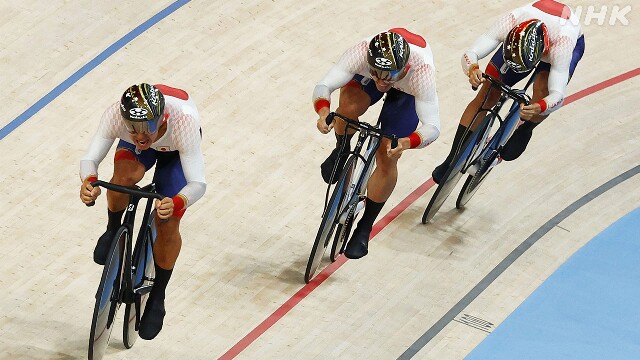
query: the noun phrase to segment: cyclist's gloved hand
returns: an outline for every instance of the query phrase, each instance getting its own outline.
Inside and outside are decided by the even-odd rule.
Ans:
[[[320,132],[324,134],[326,134],[330,132],[333,127],[333,123],[329,125],[326,124],[326,119],[328,115],[330,112],[328,107],[321,108],[318,113],[319,117],[319,118],[317,122],[317,127]]]
[[[171,198],[165,197],[161,200],[156,200],[155,203],[156,208],[158,216],[161,219],[166,219],[170,218],[173,214],[174,206],[173,200]]]
[[[469,69],[469,82],[472,86],[474,89],[479,87],[485,80],[482,75],[484,75],[483,74],[482,70],[480,70],[478,65],[473,63]]]
[[[88,204],[96,200],[101,193],[100,187],[95,187],[91,186],[91,182],[96,178],[88,178],[84,180],[80,190],[80,198],[83,203]]]
[[[540,114],[542,109],[541,108],[540,104],[536,103],[529,105],[520,104],[521,109],[520,116],[521,119],[529,121],[531,120],[536,116]]]
[[[392,159],[396,160],[400,158],[404,150],[410,148],[410,142],[409,138],[404,137],[406,138],[402,138],[398,139],[398,143],[397,147],[392,149],[391,146],[391,141],[387,139],[385,139],[387,142],[387,156]]]

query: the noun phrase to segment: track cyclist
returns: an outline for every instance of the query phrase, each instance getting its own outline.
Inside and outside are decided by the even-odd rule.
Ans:
[[[321,174],[326,183],[335,183],[346,159],[353,133],[346,133],[346,123],[338,118],[328,127],[325,120],[330,111],[331,93],[340,88],[339,103],[336,112],[348,118],[357,119],[386,94],[379,117],[384,133],[396,135],[399,139],[397,148],[391,149],[391,140],[383,139],[376,155],[376,167],[368,182],[365,210],[345,250],[346,257],[353,259],[361,258],[368,253],[368,243],[372,227],[384,204],[391,194],[397,181],[397,162],[404,150],[425,147],[437,139],[440,133],[440,125],[435,70],[432,53],[426,41],[420,36],[402,28],[395,28],[362,40],[347,50],[316,86],[313,93],[313,106],[318,115],[317,128],[322,133],[327,135],[333,127],[337,141],[335,148],[321,166]],[[340,149],[345,136],[347,144],[341,154]],[[336,161],[338,165],[335,175],[331,178]]]
[[[157,235],[154,246],[155,280],[140,324],[139,335],[142,339],[152,340],[161,330],[165,313],[164,301],[166,287],[170,278],[182,244],[179,228],[180,221],[187,208],[203,196],[206,189],[204,161],[200,147],[201,135],[199,116],[195,103],[185,91],[164,85],[152,85],[141,83],[129,87],[122,96],[120,101],[113,104],[103,114],[97,131],[80,163],[80,177],[82,181],[80,198],[87,205],[100,195],[100,187],[92,187],[90,183],[98,178],[98,166],[104,158],[115,140],[120,138],[114,158],[114,171],[111,182],[122,186],[133,186],[141,180],[146,172],[155,164],[154,180],[158,192],[166,197],[156,201],[156,225]],[[99,239],[94,251],[94,262],[104,264],[109,248],[117,230],[121,224],[123,214],[128,203],[128,195],[107,190],[108,222],[106,231]]]
[[[483,77],[477,61],[486,57],[499,46],[485,70],[486,74],[500,80],[508,86],[512,86],[531,74],[536,77],[533,84],[533,93],[531,105],[521,107],[520,115],[522,122],[507,143],[501,153],[502,160],[509,161],[514,160],[522,154],[531,138],[533,129],[551,113],[562,106],[567,85],[584,52],[585,45],[583,33],[578,18],[571,8],[553,0],[540,0],[518,8],[500,17],[486,33],[482,34],[464,54],[462,58],[462,68],[470,83],[475,88],[482,86],[475,98],[466,107],[455,135],[451,150],[444,162],[435,168],[432,174],[434,182],[440,183],[455,155],[457,150],[474,129],[468,129],[491,86]],[[498,102],[499,90],[493,89],[485,105],[486,109]]]

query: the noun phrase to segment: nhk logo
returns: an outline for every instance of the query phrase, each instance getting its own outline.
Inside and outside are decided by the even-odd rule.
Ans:
[[[631,12],[632,8],[630,4],[623,7],[618,5],[612,6],[601,6],[598,10],[595,6],[592,5],[588,6],[576,6],[574,12],[575,18],[571,20],[566,20],[570,18],[570,9],[565,7],[560,22],[563,25],[569,21],[576,25],[580,23],[587,26],[591,25],[592,21],[597,20],[597,25],[603,26],[608,17],[608,25],[612,26],[617,24],[618,22],[623,25],[629,25],[629,20],[625,17]]]

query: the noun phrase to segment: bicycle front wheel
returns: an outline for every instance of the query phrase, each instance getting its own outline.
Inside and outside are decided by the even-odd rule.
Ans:
[[[457,184],[462,175],[459,168],[457,169],[449,169],[444,177],[445,181],[438,186],[423,214],[422,223],[425,224],[431,220],[439,210],[442,205],[451,193]],[[455,175],[451,175],[452,172],[455,172]]]
[[[120,227],[115,236],[105,263],[99,287],[97,291],[90,333],[88,356],[89,360],[100,360],[104,356],[114,324],[115,316],[121,302],[120,298],[122,281],[123,269],[122,263],[125,244],[126,239],[129,233],[126,227]]]
[[[304,277],[305,283],[309,283],[312,278],[319,267],[326,249],[338,222],[339,217],[343,209],[343,198],[349,183],[350,176],[356,164],[356,157],[350,157],[347,161],[333,192],[325,210],[323,216],[316,238],[314,242],[306,268]]]
[[[155,218],[155,211],[149,216],[152,220],[140,244],[136,244],[133,256],[132,280],[134,296],[134,302],[126,304],[125,311],[123,331],[123,343],[127,349],[131,348],[135,343],[138,338],[138,332],[140,319],[144,311],[149,293],[152,287],[155,274],[155,270],[153,254],[153,245],[155,237],[155,227],[153,219]]]
[[[422,219],[422,223],[425,224],[431,220],[454,189],[461,177],[463,169],[482,150],[490,133],[494,119],[494,115],[487,115],[477,129],[465,142],[462,147],[463,150],[456,155],[450,166],[431,199],[429,204],[425,210]]]

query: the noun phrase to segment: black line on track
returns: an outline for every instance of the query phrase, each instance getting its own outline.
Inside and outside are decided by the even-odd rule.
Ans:
[[[540,239],[556,226],[582,207],[614,187],[640,173],[640,165],[638,165],[610,180],[590,192],[567,207],[544,224],[539,228],[507,256],[472,289],[440,319],[409,347],[397,360],[406,360],[410,359],[414,356],[423,348],[468,306],[511,265]]]

